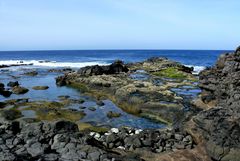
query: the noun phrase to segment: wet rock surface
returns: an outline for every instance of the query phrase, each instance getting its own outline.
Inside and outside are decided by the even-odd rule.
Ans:
[[[35,86],[33,87],[32,88],[32,89],[37,90],[46,90],[50,87],[46,86]]]
[[[15,94],[24,94],[28,92],[29,90],[27,88],[18,86],[16,86],[12,88],[12,92]]]

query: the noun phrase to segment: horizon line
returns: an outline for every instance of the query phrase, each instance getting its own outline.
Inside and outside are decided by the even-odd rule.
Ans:
[[[36,51],[40,52],[43,51],[41,52],[50,51],[159,51],[157,50],[174,51],[180,50],[185,51],[186,50],[193,51],[235,51],[235,49],[31,49],[27,50],[0,50],[0,52],[38,52]]]

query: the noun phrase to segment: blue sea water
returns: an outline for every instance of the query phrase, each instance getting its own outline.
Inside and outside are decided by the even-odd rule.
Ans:
[[[216,50],[78,50],[66,51],[61,51],[0,51],[0,64],[6,64],[8,60],[13,60],[17,61],[21,60],[30,61],[35,64],[37,63],[34,61],[43,60],[54,61],[54,63],[42,64],[40,66],[51,66],[58,67],[62,66],[79,67],[94,63],[101,64],[110,63],[117,59],[120,59],[126,62],[132,62],[141,61],[151,57],[166,57],[173,60],[180,62],[184,64],[199,67],[204,67],[213,65],[219,55],[230,51]],[[81,65],[78,63],[85,63],[86,63]]]

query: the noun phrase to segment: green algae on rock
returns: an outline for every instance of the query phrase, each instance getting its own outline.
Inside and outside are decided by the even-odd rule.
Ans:
[[[125,111],[129,113],[134,114],[139,116],[144,115],[145,117],[150,116],[158,121],[161,121],[170,124],[178,120],[182,113],[184,107],[183,105],[182,98],[169,89],[180,86],[187,85],[193,86],[193,82],[195,77],[191,74],[192,69],[173,61],[163,58],[155,58],[153,59],[149,59],[143,62],[137,63],[127,64],[130,70],[128,73],[122,72],[114,74],[94,74],[93,72],[100,73],[95,69],[87,68],[87,70],[91,70],[92,73],[89,75],[85,74],[83,75],[81,70],[80,74],[77,72],[68,73],[63,76],[56,78],[56,84],[65,84],[70,87],[78,89],[86,95],[92,96],[99,100],[104,99],[109,99]],[[131,78],[131,74],[137,70],[144,70],[148,75],[147,79],[140,80]],[[173,78],[178,80],[170,83],[167,79],[162,79],[165,78]],[[160,78],[163,83],[160,85],[156,84],[154,80],[159,80]],[[174,102],[174,105],[165,104],[159,102]],[[157,75],[160,71],[161,74],[157,76]],[[65,82],[58,82],[63,81]]]
[[[46,86],[35,86],[33,87],[32,88],[32,89],[37,90],[46,90],[50,87]]]

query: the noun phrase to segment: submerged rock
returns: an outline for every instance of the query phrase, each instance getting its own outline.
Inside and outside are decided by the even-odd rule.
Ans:
[[[116,118],[121,116],[121,113],[113,112],[114,111],[110,111],[107,113],[107,117],[110,118]]]
[[[91,111],[96,111],[96,108],[94,107],[89,107],[87,108]]]
[[[30,76],[34,76],[38,75],[38,72],[36,71],[32,71],[24,73],[24,75]]]
[[[12,92],[15,94],[24,94],[28,92],[29,90],[27,88],[18,86],[16,86],[12,88]]]
[[[102,101],[98,101],[95,103],[99,106],[104,106],[106,104]]]
[[[46,90],[50,87],[46,86],[35,86],[33,87],[32,88],[32,89],[37,90]]]

